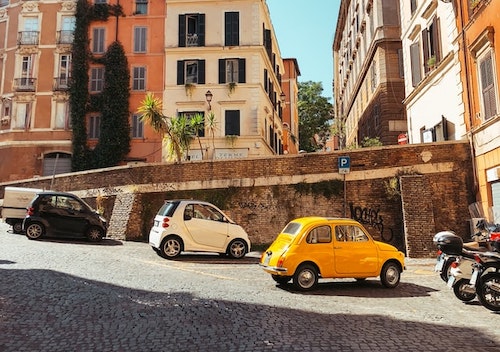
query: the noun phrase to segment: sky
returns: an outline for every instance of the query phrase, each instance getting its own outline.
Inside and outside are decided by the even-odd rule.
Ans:
[[[297,59],[301,75],[297,78],[299,82],[313,81],[322,83],[323,89],[322,96],[332,98],[333,62],[332,48],[340,4],[340,0],[266,0],[267,2],[282,58],[293,58]]]

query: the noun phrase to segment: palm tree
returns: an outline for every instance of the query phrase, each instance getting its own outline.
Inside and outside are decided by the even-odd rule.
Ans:
[[[205,120],[206,126],[210,134],[212,141],[213,150],[214,154],[212,155],[215,155],[215,132],[217,128],[217,123],[215,118],[215,114],[211,111],[210,111]]]
[[[180,162],[182,158],[182,148],[181,139],[177,133],[176,129],[172,128],[172,119],[162,114],[162,103],[161,99],[155,97],[153,93],[148,93],[145,98],[141,103],[137,111],[141,114],[141,120],[151,126],[153,130],[163,135],[163,138],[168,139],[169,145],[169,156],[175,155],[177,162]]]
[[[201,153],[201,157],[203,160],[203,149],[200,136],[200,132],[204,131],[204,117],[202,114],[198,113],[196,114],[190,118],[189,123],[191,129],[195,137],[197,138],[199,145]]]

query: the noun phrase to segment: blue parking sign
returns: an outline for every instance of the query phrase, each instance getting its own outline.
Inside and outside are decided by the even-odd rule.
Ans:
[[[338,158],[338,165],[339,173],[341,174],[345,174],[350,172],[350,157],[348,156],[342,156]]]

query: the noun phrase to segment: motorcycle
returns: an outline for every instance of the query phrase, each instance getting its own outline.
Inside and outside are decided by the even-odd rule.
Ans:
[[[496,252],[486,252],[482,253],[475,253],[474,256],[476,263],[473,267],[473,271],[469,283],[471,287],[475,288],[478,299],[483,306],[488,309],[494,311],[500,311],[500,253]],[[500,246],[500,241],[497,242]]]

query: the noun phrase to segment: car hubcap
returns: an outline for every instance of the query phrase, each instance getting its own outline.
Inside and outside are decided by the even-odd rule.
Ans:
[[[231,247],[231,252],[234,257],[238,258],[242,256],[244,254],[245,250],[245,246],[240,242],[235,242]]]
[[[166,255],[170,256],[174,256],[177,255],[180,249],[180,246],[178,242],[173,240],[168,240],[165,245],[165,251]]]
[[[304,288],[308,288],[312,286],[314,282],[314,274],[309,270],[305,270],[301,272],[299,278],[299,282],[300,286]]]
[[[398,279],[398,270],[393,267],[389,267],[391,268],[388,268],[386,277],[388,282],[392,284],[396,283]]]
[[[29,226],[27,233],[31,238],[38,238],[41,234],[41,230],[40,226],[33,225],[35,226]]]

